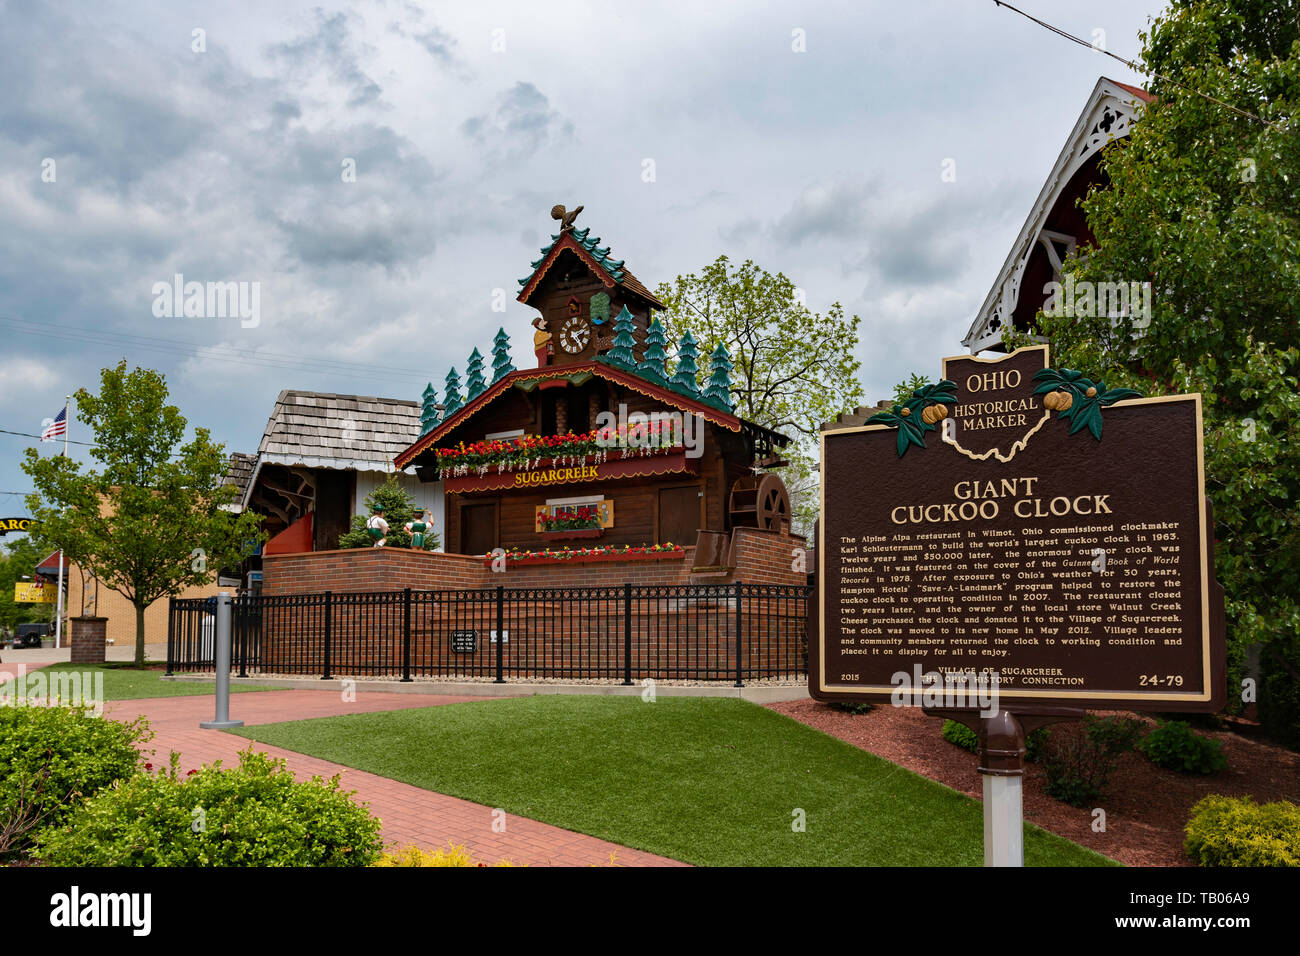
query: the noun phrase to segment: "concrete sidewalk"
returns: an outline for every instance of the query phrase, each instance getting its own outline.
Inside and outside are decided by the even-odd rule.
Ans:
[[[155,749],[154,765],[166,764],[170,751],[179,751],[183,770],[219,759],[228,767],[238,765],[238,751],[250,747],[284,759],[298,778],[341,776],[342,789],[356,792],[354,799],[368,803],[372,812],[383,821],[383,839],[392,846],[413,844],[427,851],[462,843],[477,859],[490,864],[504,858],[516,864],[559,866],[609,865],[612,855],[616,865],[681,866],[685,864],[522,817],[507,815],[505,832],[493,833],[493,808],[430,791],[337,764],[247,740],[225,732],[199,729],[199,721],[212,718],[213,701],[206,696],[110,701],[105,710],[106,716],[123,719],[146,715],[156,736],[146,747]],[[378,693],[367,688],[354,702],[345,702],[339,693],[321,693],[319,689],[272,691],[239,695],[232,703],[233,716],[250,725],[338,715],[426,707],[477,700],[476,706],[492,707],[491,700],[464,696]]]

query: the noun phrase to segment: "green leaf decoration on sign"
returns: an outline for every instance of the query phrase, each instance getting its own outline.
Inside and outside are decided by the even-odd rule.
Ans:
[[[892,406],[888,412],[880,412],[868,418],[866,424],[877,424],[898,428],[897,443],[898,455],[900,459],[913,444],[925,449],[924,433],[938,429],[936,424],[925,420],[925,410],[936,405],[950,406],[955,405],[955,382],[942,380],[934,384],[917,389],[906,402]]]
[[[1094,382],[1083,376],[1083,372],[1067,369],[1048,369],[1037,371],[1032,379],[1040,383],[1032,394],[1045,396],[1044,403],[1049,410],[1058,412],[1057,419],[1070,421],[1069,435],[1087,428],[1096,440],[1100,441],[1102,436],[1102,418],[1101,409],[1123,399],[1141,397],[1143,393],[1127,388],[1107,389],[1104,382]],[[1062,399],[1057,399],[1050,404],[1047,396],[1053,393],[1069,396],[1068,407],[1061,408]]]

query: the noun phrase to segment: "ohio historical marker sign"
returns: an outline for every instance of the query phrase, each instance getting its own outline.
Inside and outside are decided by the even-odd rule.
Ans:
[[[821,434],[821,525],[817,536],[818,592],[810,639],[810,691],[816,699],[898,700],[900,691],[920,705],[940,681],[960,696],[940,704],[973,707],[976,697],[961,686],[995,676],[1002,709],[1027,713],[1062,707],[1214,712],[1224,705],[1223,591],[1213,579],[1212,520],[1204,493],[1201,400],[1197,394],[1145,398],[1129,389],[1110,389],[1076,371],[1051,368],[1046,345],[991,359],[962,356],[943,360],[943,380],[858,427],[830,427]]]

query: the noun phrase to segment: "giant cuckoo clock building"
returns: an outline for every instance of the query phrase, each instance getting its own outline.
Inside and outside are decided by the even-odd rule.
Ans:
[[[395,459],[398,468],[413,466],[421,480],[442,480],[446,496],[444,540],[447,551],[482,556],[498,548],[531,553],[557,549],[705,545],[709,566],[725,562],[723,538],[736,526],[783,534],[789,533],[789,501],[780,478],[765,469],[778,464],[788,437],[736,416],[730,392],[732,360],[721,345],[705,356],[689,333],[671,344],[656,316],[665,307],[588,228],[576,228],[573,214],[558,206],[551,213],[562,225],[519,283],[518,301],[537,310],[531,367],[515,368],[500,331],[487,358],[475,349],[463,371],[450,369],[440,391],[431,383],[424,396],[424,435]]]

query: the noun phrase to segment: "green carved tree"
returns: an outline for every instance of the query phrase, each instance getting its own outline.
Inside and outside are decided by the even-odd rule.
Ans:
[[[422,395],[421,424],[422,428],[421,435],[427,434],[439,423],[439,416],[437,406],[437,397],[436,392],[431,383],[428,383]]]
[[[450,417],[464,405],[464,400],[459,392],[461,387],[457,371],[453,365],[449,370],[445,379],[445,392],[443,416],[445,420]]]
[[[667,352],[666,354],[667,337],[663,326],[656,315],[651,321],[647,331],[646,344],[642,361],[637,367],[637,374],[661,385],[666,385],[668,381],[666,369]]]
[[[723,343],[719,342],[710,357],[710,374],[703,395],[705,400],[729,411],[732,409],[731,388],[731,372],[734,366]]]
[[[1051,341],[1053,363],[1148,395],[1199,391],[1204,398],[1206,489],[1214,504],[1217,576],[1226,589],[1229,638],[1229,701],[1241,708],[1247,648],[1259,646],[1258,702],[1261,719],[1272,736],[1300,748],[1300,346],[1300,115],[1300,25],[1288,0],[1174,0],[1143,36],[1142,63],[1157,101],[1147,105],[1129,136],[1104,150],[1102,164],[1111,186],[1093,191],[1082,203],[1096,243],[1081,247],[1064,268],[1079,282],[1151,282],[1151,313],[1120,322],[1104,317],[1038,315],[1038,327]]]
[[[515,370],[509,352],[509,338],[502,326],[496,335],[493,345],[493,373],[492,382],[494,383]]]
[[[467,389],[467,402],[475,399],[485,391],[486,387],[484,376],[484,358],[475,346],[468,360],[466,385]]]
[[[669,383],[672,388],[691,397],[699,397],[700,391],[697,379],[698,375],[697,361],[698,357],[698,346],[691,332],[688,330],[683,333],[678,345],[674,373]]]
[[[637,366],[634,349],[636,345],[635,333],[636,329],[634,318],[625,305],[615,319],[613,347],[605,354],[606,361],[615,366],[634,371]]]

